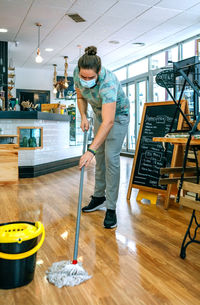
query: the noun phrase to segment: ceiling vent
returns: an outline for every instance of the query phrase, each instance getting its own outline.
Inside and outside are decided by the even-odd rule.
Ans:
[[[68,16],[73,20],[78,23],[83,22],[87,21],[86,20],[82,18],[79,14],[67,14],[67,16]]]

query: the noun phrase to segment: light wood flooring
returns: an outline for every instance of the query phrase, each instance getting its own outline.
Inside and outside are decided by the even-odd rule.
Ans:
[[[127,305],[131,304],[136,305],[187,305],[200,304],[200,245],[195,244],[188,247],[186,260],[182,260],[179,256],[180,248],[192,211],[186,208],[182,209],[175,205],[170,207],[168,211],[164,210],[162,201],[155,206],[136,202],[137,190],[133,190],[130,205],[126,201],[126,196],[133,159],[121,157],[121,179],[119,197],[117,205],[118,225],[117,229],[109,230],[104,229],[102,225],[105,211],[99,211],[81,215],[81,227],[79,249],[79,259],[83,261],[83,266],[93,278],[75,287],[65,287],[60,289],[48,283],[45,277],[45,271],[56,261],[72,259],[73,254],[76,213],[80,172],[77,167],[68,169],[32,179],[20,179],[19,185],[7,186],[0,186],[0,223],[18,220],[35,221],[39,220],[44,224],[46,232],[45,241],[37,256],[37,263],[34,280],[28,285],[20,288],[9,290],[0,290],[0,305]],[[94,164],[85,173],[83,204],[89,202],[89,196],[93,194],[94,180]]]

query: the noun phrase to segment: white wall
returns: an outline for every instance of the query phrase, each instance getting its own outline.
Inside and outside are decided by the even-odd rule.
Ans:
[[[37,127],[35,126],[43,127],[43,148],[39,149],[27,150],[19,149],[19,166],[31,166],[46,163],[57,161],[82,155],[82,146],[69,146],[70,129],[70,125],[69,121],[61,121],[39,120],[34,120],[28,119],[24,120],[14,119],[2,119],[1,122],[1,126],[4,134],[12,134],[17,135],[17,127],[30,126]]]
[[[50,90],[50,96],[51,102],[54,97],[54,95],[52,91],[53,83],[53,71],[45,69],[32,69],[20,68],[16,68],[15,75],[15,89],[24,89],[45,90]],[[15,93],[13,89],[13,92],[12,92],[15,98],[16,91]]]
[[[44,90],[50,90],[50,102],[52,102],[55,98],[55,94],[53,94],[53,66],[52,69],[32,69],[20,68],[16,68],[15,73],[15,88],[12,92],[13,96],[16,97],[16,91],[15,89],[23,89]],[[56,75],[63,76],[64,70],[62,71],[58,71]]]

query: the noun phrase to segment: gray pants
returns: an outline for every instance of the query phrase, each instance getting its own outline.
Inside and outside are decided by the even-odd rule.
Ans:
[[[128,130],[129,116],[123,115],[119,115],[115,120],[114,124],[107,137],[103,144],[98,148],[96,155],[95,183],[94,197],[100,197],[105,196],[106,191],[106,205],[107,209],[115,210],[118,196],[120,177],[120,154],[123,142]],[[95,136],[101,124],[101,119],[95,117],[94,122],[94,134]]]

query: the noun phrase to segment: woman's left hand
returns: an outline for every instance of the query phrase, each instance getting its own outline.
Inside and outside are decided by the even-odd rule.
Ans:
[[[80,158],[79,165],[80,170],[85,164],[85,168],[86,166],[87,168],[90,163],[94,156],[91,152],[87,151],[82,155],[82,157]]]

